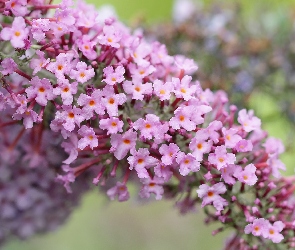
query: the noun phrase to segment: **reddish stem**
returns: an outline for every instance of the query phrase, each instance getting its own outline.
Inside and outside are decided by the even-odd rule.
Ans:
[[[28,75],[24,72],[18,69],[15,69],[14,72],[22,76],[30,81],[31,81],[32,77],[31,79],[31,76]]]

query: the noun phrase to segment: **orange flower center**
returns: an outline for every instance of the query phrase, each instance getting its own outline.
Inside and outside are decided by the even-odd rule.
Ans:
[[[68,115],[69,118],[74,118],[74,113],[72,112],[71,111]]]
[[[130,144],[130,140],[128,139],[124,139],[123,143],[124,142],[126,144]]]
[[[110,105],[114,104],[115,100],[112,98],[109,99],[109,104],[112,104]]]
[[[190,162],[187,158],[184,162],[185,164],[189,164]]]
[[[39,90],[39,92],[43,93],[44,91],[45,93],[45,89],[42,87],[40,87]]]
[[[210,191],[206,194],[210,197],[212,197],[214,194],[214,192]]]

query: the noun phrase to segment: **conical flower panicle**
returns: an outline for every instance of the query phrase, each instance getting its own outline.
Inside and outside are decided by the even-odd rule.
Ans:
[[[294,187],[287,179],[278,179],[284,166],[278,157],[283,151],[282,145],[274,139],[267,139],[267,135],[261,128],[261,122],[253,110],[239,109],[229,103],[227,95],[224,91],[213,92],[209,89],[203,89],[200,83],[191,77],[198,68],[194,61],[183,56],[170,56],[162,43],[146,41],[141,31],[134,34],[114,17],[109,17],[102,21],[95,9],[80,1],[73,8],[71,1],[65,0],[61,4],[55,5],[22,1],[12,7],[8,1],[2,13],[7,15],[0,34],[2,86],[0,96],[1,123],[0,128],[4,149],[2,158],[8,160],[14,153],[16,161],[26,160],[31,170],[56,169],[44,160],[42,148],[54,141],[54,136],[46,137],[55,134],[67,156],[53,163],[65,172],[55,178],[62,183],[68,192],[77,192],[73,189],[78,184],[79,193],[85,190],[78,183],[88,183],[86,173],[92,173],[93,185],[112,185],[105,193],[113,200],[125,201],[129,199],[128,184],[132,182],[140,185],[139,195],[143,198],[154,197],[158,200],[167,197],[176,197],[181,212],[194,211],[199,202],[208,214],[207,222],[220,221],[226,226],[234,228],[239,236],[245,240],[245,245],[252,247],[259,241],[261,245],[267,246],[282,242],[287,248],[292,246],[293,216],[288,212],[294,205],[291,198]],[[34,200],[21,197],[17,200],[22,209],[29,208]],[[36,143],[27,145],[26,134]],[[11,137],[13,131],[17,131],[17,137]],[[42,181],[38,179],[36,185],[42,185]],[[23,149],[19,153],[17,145]],[[42,143],[45,137],[49,140]],[[218,233],[222,228],[213,233]]]

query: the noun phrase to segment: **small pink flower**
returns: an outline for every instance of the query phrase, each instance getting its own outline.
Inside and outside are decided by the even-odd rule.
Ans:
[[[70,6],[66,6],[63,8],[58,8],[55,12],[54,16],[59,23],[61,23],[65,24],[69,26],[73,26],[74,25],[76,21],[75,17],[75,13],[74,13],[73,9],[69,8],[66,8]],[[72,2],[68,5],[72,5],[73,4],[72,1],[68,1],[68,2]],[[63,2],[61,3],[65,2],[67,1],[61,1]]]
[[[11,117],[16,120],[20,120],[23,119],[23,123],[26,129],[31,128],[33,127],[33,123],[36,122],[37,122],[38,116],[38,115],[35,111],[31,110],[27,110],[23,113],[16,113]]]
[[[192,154],[185,154],[185,153],[180,151],[180,152],[177,153],[176,161],[179,165],[179,171],[181,175],[185,176],[189,174],[191,172],[196,172],[200,170],[200,164]]]
[[[251,186],[255,184],[256,183],[258,178],[257,177],[255,174],[256,170],[256,168],[254,164],[250,164],[246,166],[244,170],[239,166],[237,166],[235,171],[234,176],[241,182]]]
[[[196,89],[196,85],[190,85],[192,78],[193,77],[186,75],[180,80],[179,78],[172,78],[172,83],[174,87],[174,92],[177,98],[182,98],[186,101],[187,101],[195,97]]]
[[[26,25],[25,21],[23,17],[15,17],[11,28],[7,27],[3,28],[0,34],[1,39],[8,41],[10,41],[13,47],[16,48],[24,48],[26,44],[25,45],[25,40],[28,39],[29,30],[26,26]]]
[[[90,60],[94,60],[97,56],[97,52],[92,48],[96,45],[96,42],[95,41],[91,41],[90,37],[87,35],[83,35],[81,39],[77,39],[76,44],[77,44],[79,49],[83,54],[86,57]]]
[[[220,170],[220,169],[225,167],[229,164],[234,164],[234,163],[236,159],[235,155],[232,153],[227,153],[226,147],[223,145],[221,146],[217,146],[214,153],[210,153],[208,159],[208,161],[212,164],[216,165],[217,169]]]
[[[74,182],[75,180],[75,176],[73,170],[67,165],[63,165],[62,167],[65,172],[67,172],[67,174],[62,176],[63,175],[58,175],[55,179],[59,181],[62,182],[68,193],[72,193],[72,188],[71,190],[70,184]]]
[[[222,128],[222,123],[220,121],[216,121],[216,120],[210,123],[206,129],[206,130],[208,134],[210,139],[213,140],[214,143],[217,143],[219,140],[220,135],[218,134],[220,133],[216,132]]]
[[[274,154],[278,155],[283,153],[285,150],[285,148],[281,140],[277,139],[278,138],[269,137],[265,142],[263,145],[265,147],[266,153],[270,154]]]
[[[233,128],[227,129],[223,127],[222,129],[223,137],[224,135],[225,146],[228,148],[234,148],[236,145],[242,138],[241,136],[237,134],[238,130]]]
[[[149,64],[148,60],[144,59],[151,53],[151,46],[142,40],[136,39],[135,40],[132,45],[136,45],[131,47],[132,51],[130,51],[130,54],[136,64],[140,66],[145,66]]]
[[[78,139],[76,135],[75,134],[71,134],[68,140],[69,141],[64,141],[61,145],[61,146],[65,151],[65,152],[69,154],[69,157],[65,160],[62,162],[66,164],[71,164],[73,161],[77,159],[78,155]]]
[[[168,144],[170,145],[163,144],[159,149],[160,154],[162,155],[161,160],[163,164],[167,165],[171,165],[176,158],[177,155],[180,149],[179,148],[176,144],[172,143]]]
[[[251,132],[251,131],[260,129],[261,124],[261,120],[255,116],[254,117],[254,112],[253,110],[249,110],[247,113],[246,109],[243,109],[239,111],[238,116],[238,122],[242,125],[244,130],[247,132]]]
[[[2,69],[0,71],[3,75],[7,75],[13,73],[16,68],[17,70],[17,65],[12,58],[5,58],[1,63]]]
[[[135,169],[137,173],[139,178],[147,178],[150,176],[149,175],[146,168],[156,165],[158,161],[157,159],[151,156],[149,156],[149,150],[146,148],[139,148],[137,152],[134,148],[130,151],[132,156],[130,156],[127,158],[128,162],[130,165],[129,169],[132,170],[133,168]]]
[[[94,70],[91,66],[86,66],[88,65],[84,62],[79,62],[76,64],[76,68],[77,70],[72,69],[70,72],[70,75],[72,79],[76,79],[78,82],[83,83],[84,83],[91,79],[95,75],[95,71]]]
[[[33,75],[34,75],[38,72],[50,62],[50,60],[48,57],[46,60],[45,55],[46,54],[42,51],[37,50],[36,53],[37,54],[39,58],[38,59],[34,58],[31,60],[30,65],[31,69],[33,69]]]
[[[80,126],[80,123],[85,119],[81,114],[81,109],[78,108],[74,106],[75,107],[67,106],[63,106],[63,111],[61,112],[61,116],[63,120],[63,124],[62,125],[66,131],[72,132],[75,128],[75,124],[79,126]]]
[[[112,86],[107,85],[103,90],[103,95],[106,97],[103,97],[101,101],[103,105],[104,105],[109,116],[118,116],[118,106],[121,105],[126,102],[127,99],[125,94],[121,93],[117,94],[114,93],[114,90]]]
[[[225,167],[220,169],[221,174],[221,178],[223,179],[225,183],[230,184],[232,185],[236,183],[236,179],[233,177],[236,170],[238,166],[234,165],[235,164],[230,164]]]
[[[70,32],[69,26],[66,25],[66,24],[59,22],[50,22],[50,29],[55,37],[55,38],[59,38],[64,35],[68,33],[69,32]]]
[[[126,184],[119,182],[117,182],[115,186],[111,188],[107,191],[107,194],[111,200],[114,200],[117,195],[118,197],[118,201],[123,202],[121,201],[126,201],[128,200],[130,196]]]
[[[245,227],[244,232],[247,234],[251,233],[255,236],[262,236],[265,238],[267,238],[269,233],[268,231],[269,225],[269,221],[263,218],[258,218],[253,221],[253,223],[249,224]]]
[[[199,198],[203,199],[202,203],[202,207],[203,207],[211,203],[213,203],[213,205],[216,209],[216,210],[220,211],[224,209],[224,206],[228,205],[227,201],[219,195],[226,192],[226,188],[224,184],[222,182],[214,184],[212,187],[211,187],[206,184],[202,184],[197,191],[198,195]]]
[[[78,84],[79,83],[75,82],[70,83],[68,79],[64,78],[60,78],[62,79],[58,79],[57,82],[58,86],[53,89],[53,94],[58,95],[60,95],[63,103],[63,105],[71,105],[73,101],[73,95],[77,93],[77,88]]]
[[[158,64],[161,64],[168,67],[173,63],[174,59],[172,56],[168,55],[167,49],[165,45],[157,41],[156,41],[152,43],[153,50],[151,54],[150,53],[152,65],[153,63],[154,65]]]
[[[252,142],[249,140],[241,139],[243,140],[241,140],[235,145],[234,149],[238,152],[248,152],[252,151],[253,147]]]
[[[142,179],[141,180],[142,183],[144,184],[140,192],[140,196],[143,198],[149,198],[151,193],[154,193],[155,195],[155,199],[157,200],[161,200],[163,195],[164,191],[162,184],[164,183],[164,179],[156,176],[152,179],[150,177]]]
[[[94,112],[100,115],[104,115],[105,113],[105,107],[101,100],[103,96],[102,90],[96,89],[92,92],[91,96],[81,93],[78,99],[77,98],[77,103],[81,106],[83,106],[82,111],[85,117],[85,119],[89,119],[93,116],[93,112]]]
[[[42,41],[45,37],[46,35],[45,33],[50,30],[50,20],[45,18],[42,18],[38,19],[33,19],[32,22],[32,27],[31,31],[34,39],[38,42]]]
[[[89,127],[88,127],[85,125],[84,125],[78,130],[78,134],[82,136],[84,138],[81,138],[78,142],[78,149],[79,147],[82,151],[85,147],[89,146],[92,149],[98,146],[98,140],[94,131],[93,128]]]
[[[133,79],[142,79],[150,75],[154,72],[155,72],[156,68],[153,66],[149,64],[144,66],[141,66],[133,64],[129,64],[129,68],[131,75]]]
[[[285,165],[282,161],[277,158],[277,156],[272,156],[274,157],[269,157],[267,161],[267,163],[271,169],[272,173],[273,176],[277,178],[279,178],[281,175],[280,170],[286,171],[284,170],[286,170],[286,166]]]
[[[281,242],[284,238],[284,237],[280,232],[284,229],[285,225],[282,221],[276,221],[273,225],[269,225],[268,230],[268,238],[273,241],[271,242],[277,243]]]
[[[172,169],[161,162],[159,161],[155,167],[154,168],[155,176],[163,178],[165,182],[169,181],[173,175]]]
[[[189,106],[184,106],[186,107],[178,107],[174,112],[175,116],[170,119],[169,124],[173,129],[179,129],[182,127],[188,131],[191,131],[195,129],[196,127],[196,123],[192,121],[192,117],[194,113],[195,109],[193,107]]]
[[[141,118],[137,120],[133,123],[133,127],[135,130],[139,130],[142,137],[146,139],[151,139],[154,137],[156,137],[157,138],[159,133],[158,130],[162,130],[163,133],[166,133],[168,129],[168,128],[165,130],[163,130],[164,128],[161,123],[159,117],[153,114],[147,114],[145,120]]]
[[[110,152],[114,153],[114,155],[118,160],[122,160],[127,154],[130,150],[135,148],[137,137],[137,133],[131,130],[129,130],[124,133],[125,134],[112,134],[111,137],[111,141],[110,141],[112,148],[111,146]]]
[[[170,99],[171,93],[172,92],[174,91],[174,87],[172,83],[173,82],[169,82],[163,83],[163,81],[156,79],[153,84],[154,92],[155,95],[158,96],[161,101],[168,100]]]
[[[207,141],[206,141],[208,137],[207,133],[203,133],[206,131],[204,130],[200,130],[196,132],[195,136],[191,141],[189,145],[190,150],[192,151],[192,155],[194,155],[198,161],[202,161],[203,159],[203,155],[210,152],[213,143],[211,140]]]
[[[101,81],[103,81],[107,83],[109,85],[114,85],[118,83],[120,83],[125,80],[124,73],[125,73],[125,69],[124,67],[120,65],[114,70],[112,66],[109,66],[103,69],[104,74],[106,78]]]
[[[46,106],[48,101],[48,100],[52,100],[56,97],[55,96],[53,93],[53,88],[50,81],[49,80],[45,78],[41,79],[37,76],[34,76],[30,82],[31,86],[27,88],[26,89],[27,96],[29,99],[34,98],[38,104],[39,104],[42,106]]]
[[[5,9],[10,10],[14,16],[24,16],[26,15],[28,11],[27,6],[27,0],[10,0],[5,2]]]
[[[132,95],[132,99],[139,100],[141,100],[142,101],[146,94],[147,95],[151,95],[153,90],[152,88],[152,84],[150,82],[144,83],[143,84],[142,79],[134,79],[131,81],[125,81],[123,84],[123,88],[126,93]]]
[[[113,117],[112,117],[105,119],[101,119],[99,122],[99,127],[102,129],[107,130],[107,134],[116,134],[123,131],[122,129],[124,124],[119,118]]]
[[[107,45],[116,48],[120,48],[120,41],[122,37],[121,32],[113,26],[104,26],[103,29],[103,35],[99,36],[98,39],[98,43],[102,44],[103,45]]]
[[[193,59],[189,59],[181,55],[177,55],[176,57],[175,55],[175,63],[177,67],[181,70],[183,70],[185,74],[191,74],[195,72],[198,68],[198,67]]]
[[[55,74],[57,78],[64,78],[64,75],[69,73],[73,67],[72,63],[73,55],[72,53],[61,53],[56,57],[56,61],[55,62],[51,62],[47,65],[46,69]]]

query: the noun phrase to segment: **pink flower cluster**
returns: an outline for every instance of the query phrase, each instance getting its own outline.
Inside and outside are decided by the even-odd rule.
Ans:
[[[285,226],[281,221],[276,221],[272,226],[269,221],[262,218],[254,219],[253,223],[250,224],[245,227],[245,233],[247,234],[251,233],[256,236],[263,236],[264,238],[268,238],[274,242],[274,243],[278,243],[282,241],[284,237],[283,236],[283,235],[279,233],[282,231]]]
[[[277,216],[276,212],[270,210],[266,213],[264,205],[251,209],[256,204],[251,199],[245,203],[244,197],[239,195],[250,192],[260,201],[275,188],[276,184],[264,186],[272,180],[270,176],[279,177],[279,169],[284,169],[284,164],[277,158],[284,150],[282,145],[275,139],[267,139],[264,144],[266,133],[260,128],[261,123],[252,110],[248,111],[244,109],[237,112],[236,106],[228,104],[227,95],[222,91],[213,92],[208,89],[203,90],[199,82],[192,79],[191,74],[198,68],[194,61],[180,56],[169,56],[164,45],[158,42],[148,43],[140,32],[133,33],[113,17],[108,18],[102,23],[98,20],[99,15],[93,8],[80,1],[75,8],[71,8],[71,0],[65,0],[59,5],[48,5],[43,1],[23,1],[6,2],[4,14],[8,16],[0,35],[0,47],[5,48],[1,54],[1,81],[3,86],[0,93],[0,111],[10,113],[9,121],[0,125],[0,132],[2,127],[13,126],[21,121],[27,130],[42,125],[40,133],[50,130],[60,135],[62,139],[61,146],[68,155],[60,164],[66,173],[57,177],[71,193],[71,185],[89,169],[97,171],[92,183],[109,186],[107,193],[110,199],[129,200],[128,183],[137,180],[141,183],[139,194],[143,199],[154,195],[157,200],[167,197],[179,196],[178,208],[182,211],[193,210],[198,202],[202,201],[202,206],[208,209],[208,220],[221,222],[232,226],[240,232],[255,232],[256,224],[246,226],[250,218],[266,216],[268,233],[262,235],[277,243],[284,239],[277,234],[282,230],[282,223],[286,226],[283,232],[279,235],[286,235],[295,227],[284,221],[290,218]],[[211,204],[215,208],[213,213],[209,212]],[[56,10],[52,16],[48,9]],[[257,192],[257,187],[261,188],[262,192]]]

